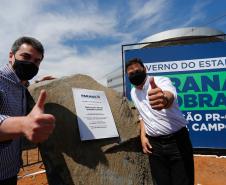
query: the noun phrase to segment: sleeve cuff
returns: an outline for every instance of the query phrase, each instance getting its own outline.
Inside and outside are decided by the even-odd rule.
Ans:
[[[2,122],[6,119],[10,117],[11,116],[5,115],[0,115],[0,124],[2,124]]]

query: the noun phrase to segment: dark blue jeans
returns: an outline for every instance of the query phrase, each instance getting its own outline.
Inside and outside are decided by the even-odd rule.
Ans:
[[[194,185],[194,168],[193,153],[192,146],[190,141],[189,134],[186,128],[183,128],[174,134],[166,135],[168,136],[152,137],[148,136],[150,144],[152,145],[152,154],[150,154],[149,159],[151,170],[154,185]]]

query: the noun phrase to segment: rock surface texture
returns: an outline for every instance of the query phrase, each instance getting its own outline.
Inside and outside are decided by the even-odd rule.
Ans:
[[[36,101],[41,89],[45,89],[48,95],[45,107],[45,112],[53,114],[56,118],[56,126],[53,133],[46,142],[40,144],[41,155],[46,168],[49,185],[153,185],[149,167],[148,157],[142,153],[140,144],[136,110],[130,108],[127,100],[113,90],[105,87],[101,85],[91,78],[84,75],[77,75],[73,76],[50,81],[45,81],[31,86],[29,90]],[[75,108],[73,96],[72,92],[72,88],[80,88],[93,90],[104,91],[108,100],[116,125],[120,138],[114,138],[85,141],[80,140],[76,111],[79,107]]]

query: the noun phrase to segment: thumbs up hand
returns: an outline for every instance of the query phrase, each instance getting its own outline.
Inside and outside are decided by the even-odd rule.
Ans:
[[[22,129],[23,133],[27,139],[35,143],[39,143],[45,141],[49,136],[52,132],[55,126],[55,118],[53,115],[44,113],[44,107],[45,101],[47,96],[46,91],[42,90],[40,93],[39,97],[37,102],[30,113],[26,116],[24,122],[22,126]]]
[[[161,110],[167,106],[168,102],[165,96],[164,97],[164,93],[161,88],[158,87],[155,82],[153,77],[151,77],[149,82],[150,82],[151,89],[148,92],[148,97],[150,106],[151,104],[152,109],[159,110]]]
[[[155,85],[154,77],[151,77],[149,82],[151,86],[152,89],[158,88],[156,84]]]
[[[47,95],[45,90],[42,90],[40,93],[39,97],[32,111],[30,112],[33,114],[40,114],[44,113],[44,106]]]

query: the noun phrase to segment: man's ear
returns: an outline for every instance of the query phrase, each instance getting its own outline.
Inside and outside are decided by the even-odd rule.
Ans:
[[[12,64],[13,58],[14,55],[12,51],[10,51],[9,56],[9,63]]]

